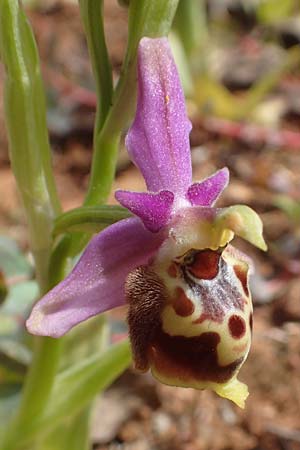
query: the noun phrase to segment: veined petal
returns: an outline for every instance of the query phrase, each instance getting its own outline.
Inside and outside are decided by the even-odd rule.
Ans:
[[[144,177],[149,191],[155,192],[165,189],[184,195],[191,182],[191,164],[189,140],[189,134],[191,126],[186,114],[185,101],[176,67],[170,49],[167,38],[152,39],[148,38],[143,38],[140,43],[138,51],[138,96],[136,116],[134,122],[127,135],[126,145],[133,161],[141,171]]]
[[[142,193],[119,190],[114,194],[119,203],[128,209],[134,214],[140,217],[147,229],[153,233],[157,232],[166,225],[170,217],[172,207],[174,200],[174,194],[169,191],[161,191],[157,193]]]
[[[75,325],[97,314],[121,305],[125,302],[124,286],[125,280],[129,272],[139,265],[147,262],[160,246],[164,238],[162,233],[153,234],[146,230],[138,218],[129,218],[112,225],[96,236],[91,240],[79,261],[67,278],[60,283],[45,295],[35,306],[27,322],[27,328],[32,334],[55,337],[60,337]]]
[[[187,197],[191,204],[197,206],[207,206],[211,207],[216,201],[220,195],[227,186],[229,181],[229,170],[225,167],[215,173],[211,176],[207,178],[200,182],[192,184],[189,188],[187,193]]]

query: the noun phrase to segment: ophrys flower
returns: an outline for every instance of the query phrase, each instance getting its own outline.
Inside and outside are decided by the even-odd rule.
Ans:
[[[143,371],[151,369],[155,377],[167,384],[211,389],[242,406],[247,395],[247,387],[236,379],[237,372],[248,354],[251,338],[252,304],[247,282],[252,262],[229,244],[235,233],[260,248],[265,249],[261,222],[256,213],[246,206],[238,205],[222,209],[212,207],[228,183],[229,171],[225,168],[199,183],[192,183],[189,137],[191,126],[186,114],[184,98],[175,64],[166,38],[156,39],[143,38],[139,46],[138,55],[138,99],[135,120],[127,135],[126,144],[132,160],[141,171],[146,182],[148,193],[116,191],[116,199],[136,216],[112,225],[92,239],[79,261],[68,277],[43,297],[35,306],[27,323],[28,330],[35,334],[58,337],[80,322],[105,311],[128,302],[129,306],[128,321],[134,360],[137,368]]]

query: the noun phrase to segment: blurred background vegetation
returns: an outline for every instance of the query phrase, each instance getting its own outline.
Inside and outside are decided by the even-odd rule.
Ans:
[[[242,242],[237,244],[252,256],[256,264],[256,273],[251,280],[255,312],[253,347],[251,354],[241,373],[241,377],[250,387],[250,396],[244,411],[208,392],[171,388],[157,384],[150,376],[139,376],[130,370],[108,390],[95,406],[92,434],[96,449],[161,450],[300,450],[300,442],[300,187],[300,3],[296,0],[181,0],[170,38],[186,95],[188,112],[193,124],[191,140],[195,179],[202,179],[225,165],[230,168],[231,182],[219,206],[241,203],[247,204],[259,212],[263,220],[269,252],[264,254]],[[79,206],[84,196],[89,172],[96,101],[93,79],[77,2],[69,0],[26,0],[25,5],[38,42],[48,102],[48,122],[53,152],[53,161],[58,188],[65,210]],[[31,358],[30,339],[22,341],[24,320],[37,294],[24,220],[9,163],[3,113],[1,104],[0,117],[0,393],[1,400],[0,422],[14,406],[10,393],[18,393]],[[115,81],[118,77],[126,43],[127,18],[126,1],[105,0],[105,28]],[[143,190],[143,180],[130,162],[122,144],[114,187]],[[111,315],[115,339],[125,331],[124,320],[125,311],[121,309]],[[70,358],[92,351],[84,346],[74,348],[70,335]],[[0,68],[0,95],[2,94],[3,72]],[[95,347],[100,338],[95,324]],[[84,334],[84,328],[74,333]],[[110,202],[115,203],[112,192]]]

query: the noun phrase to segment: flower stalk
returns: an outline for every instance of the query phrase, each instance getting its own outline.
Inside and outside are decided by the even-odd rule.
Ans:
[[[37,278],[42,292],[47,291],[48,265],[52,242],[51,233],[53,219],[60,210],[59,202],[56,191],[53,174],[51,168],[51,157],[46,122],[45,98],[40,73],[38,54],[32,32],[24,14],[17,0],[2,0],[0,8],[0,47],[1,59],[5,65],[6,73],[4,93],[5,103],[5,114],[8,133],[11,163],[25,210],[28,225],[32,251],[36,264]]]
[[[205,2],[196,2],[193,0],[180,0],[176,13],[174,24],[176,29],[179,34],[187,56],[190,58],[196,52],[202,50],[203,44],[207,38],[206,14],[205,7]]]
[[[94,130],[94,137],[96,137],[100,131],[109,109],[111,105],[113,90],[112,71],[106,44],[104,32],[103,13],[103,0],[96,1],[92,0],[79,0],[79,4],[81,16],[85,31],[95,83],[97,101],[96,116]]]
[[[44,92],[40,72],[38,53],[33,35],[24,13],[17,0],[3,0],[0,4],[0,49],[1,59],[5,66],[6,74],[4,93],[5,101],[5,113],[9,142],[10,157],[13,170],[24,207],[28,225],[30,243],[35,262],[36,274],[41,293],[45,293],[49,288],[48,270],[52,244],[52,238],[51,234],[54,218],[60,211],[59,201],[57,196],[51,164],[51,156],[46,124],[46,113]],[[47,338],[35,338],[33,361],[25,382],[20,406],[16,416],[7,432],[3,449],[15,448],[16,443],[30,422],[36,415],[41,413],[46,406],[57,369],[61,347],[60,343]]]
[[[176,10],[178,4],[178,0],[131,0],[129,7],[128,44],[125,58],[120,77],[112,98],[112,103],[109,109],[101,131],[98,131],[94,138],[94,149],[90,180],[85,205],[89,205],[105,203],[110,192],[113,180],[114,180],[117,155],[122,131],[126,128],[134,112],[136,97],[136,56],[138,44],[140,40],[143,36],[158,37],[167,35],[171,26]],[[97,55],[99,59],[102,55]],[[90,53],[96,53],[96,50]]]
[[[0,4],[0,44],[1,58],[6,67],[5,107],[12,165],[25,209],[29,227],[30,240],[35,262],[37,277],[43,294],[64,276],[70,255],[75,254],[74,248],[79,249],[78,245],[74,244],[76,235],[67,233],[53,248],[53,226],[55,217],[60,214],[60,207],[55,188],[46,123],[45,101],[40,72],[38,56],[33,34],[18,0],[3,0]],[[117,154],[121,132],[128,123],[134,108],[136,50],[142,35],[158,36],[167,34],[179,0],[131,1],[130,6],[129,43],[121,76],[113,96],[111,70],[103,30],[102,2],[80,0],[80,6],[96,81],[97,103],[97,113],[94,136],[94,153],[89,190],[85,202],[89,206],[106,202],[114,177]],[[55,398],[49,403],[62,349],[61,340],[37,337],[35,341],[33,361],[26,379],[19,408],[4,437],[1,450],[14,450],[25,445],[24,437],[28,435],[28,445],[33,448],[37,431],[34,426],[37,417],[53,419],[54,425],[62,420],[62,416],[56,417],[57,407]],[[118,365],[112,352],[112,363],[106,366],[101,379],[96,371],[92,392],[84,376],[80,392],[75,382],[73,395],[70,399],[70,412],[76,409],[79,413],[83,398],[86,406],[98,392],[129,364],[130,354],[127,343],[120,347],[124,359]],[[48,419],[39,426],[39,432],[44,433],[48,424]]]

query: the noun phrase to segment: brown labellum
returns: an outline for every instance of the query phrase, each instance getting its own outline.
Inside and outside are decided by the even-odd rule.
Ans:
[[[125,290],[126,298],[129,304],[128,317],[128,321],[131,343],[134,359],[136,369],[143,371],[149,370],[148,352],[149,347],[155,335],[157,330],[161,325],[161,320],[160,316],[163,306],[166,302],[167,294],[162,281],[155,272],[142,265],[130,273],[126,281]]]
[[[237,253],[230,246],[225,249],[221,248],[216,251],[210,249],[198,250],[192,249],[185,254],[160,263],[154,260],[147,266],[140,267],[130,273],[126,283],[126,295],[129,306],[128,319],[130,339],[136,368],[144,372],[150,368],[155,377],[168,384],[202,389],[209,387],[222,395],[222,388],[228,397],[234,399],[234,395],[228,394],[228,385],[235,383],[244,393],[240,395],[245,397],[245,387],[236,380],[236,374],[248,354],[251,338],[250,319],[252,312],[251,300],[248,288],[248,264],[242,258],[241,253]]]

